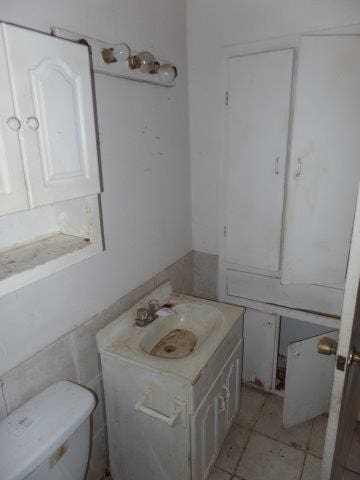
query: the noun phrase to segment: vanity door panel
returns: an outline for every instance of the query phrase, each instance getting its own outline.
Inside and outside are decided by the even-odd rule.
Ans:
[[[20,132],[23,160],[29,184],[29,199],[32,207],[48,204],[99,192],[98,161],[95,128],[92,89],[88,50],[86,46],[11,25],[3,25],[4,35],[16,112],[22,123]]]
[[[241,341],[237,346],[223,370],[223,381],[224,397],[226,401],[225,422],[225,427],[224,438],[229,429],[240,406],[241,383],[242,367],[243,341]]]
[[[192,444],[191,448],[192,452],[191,456],[192,460],[192,480],[202,480],[207,477],[216,459],[221,443],[220,433],[223,429],[222,425],[224,421],[225,403],[222,393],[223,392],[222,375],[219,376],[206,397],[193,417],[191,423],[191,432]]]

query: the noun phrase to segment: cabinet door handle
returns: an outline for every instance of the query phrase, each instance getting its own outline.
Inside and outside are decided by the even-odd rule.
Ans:
[[[224,396],[226,403],[229,400],[230,396],[230,390],[228,386],[226,385],[225,384],[223,388],[224,390]]]
[[[31,116],[27,118],[27,124],[29,128],[35,131],[36,130],[39,128],[39,122],[37,118],[32,116]]]
[[[175,399],[175,407],[174,411],[172,415],[168,416],[149,407],[145,406],[145,403],[153,399],[153,392],[151,388],[146,388],[143,395],[135,405],[134,409],[159,420],[165,423],[170,427],[174,427],[179,417],[183,420],[181,422],[183,426],[186,422],[186,406],[185,402]]]
[[[225,399],[223,395],[218,395],[219,404],[218,405],[218,413],[220,413],[224,411],[226,407],[226,403]]]
[[[14,131],[19,131],[21,127],[21,123],[19,119],[17,117],[13,116],[11,117],[9,117],[7,121],[7,124],[10,129]]]
[[[301,175],[302,163],[302,162],[301,158],[298,158],[297,161],[297,167],[295,176],[298,177]]]
[[[275,160],[275,174],[278,175],[279,175],[279,162],[280,158],[278,155]]]

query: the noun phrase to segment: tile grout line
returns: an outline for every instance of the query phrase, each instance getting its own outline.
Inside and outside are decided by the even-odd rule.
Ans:
[[[302,467],[299,479],[300,480],[302,479],[304,471],[306,461],[309,451],[310,444],[312,435],[313,432],[315,419],[312,419],[312,422],[309,436],[305,451],[305,453]]]
[[[252,435],[255,431],[255,428],[258,421],[261,415],[266,402],[269,397],[269,395],[265,392],[263,392],[264,398],[263,402],[260,409],[259,410],[258,415],[255,422],[254,422],[253,428],[249,429],[250,433],[248,438],[241,453],[237,463],[236,462],[232,479],[236,474],[237,469],[240,463],[248,445],[250,441]],[[242,480],[246,480],[244,477]],[[237,478],[239,477],[234,477]]]
[[[307,440],[305,443],[304,448],[300,448],[296,445],[290,444],[276,438],[274,438],[267,434],[257,431],[256,428],[264,411],[268,399],[273,396],[267,392],[262,392],[263,400],[257,413],[254,414],[255,420],[252,427],[250,428],[245,427],[235,420],[232,425],[247,431],[249,435],[242,449],[237,462],[236,463],[234,469],[227,469],[221,466],[215,464],[214,466],[228,475],[229,480],[246,480],[245,476],[240,479],[237,475],[237,470],[251,439],[252,435],[255,433],[285,446],[304,453],[304,456],[300,470],[298,480],[303,478],[306,461],[309,454],[322,461],[322,457],[318,456],[317,454],[310,451],[310,446],[313,433],[314,433],[315,419],[311,419],[311,426]],[[345,469],[353,473],[360,474],[358,472],[347,469]]]

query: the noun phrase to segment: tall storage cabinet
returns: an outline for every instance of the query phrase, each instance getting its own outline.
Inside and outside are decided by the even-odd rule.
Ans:
[[[226,287],[228,295],[299,309],[334,315],[340,315],[355,204],[360,175],[360,137],[357,131],[360,121],[360,35],[335,36],[308,36],[301,38],[293,70],[293,50],[288,49],[229,58],[228,87],[226,169],[226,234],[225,243]]]

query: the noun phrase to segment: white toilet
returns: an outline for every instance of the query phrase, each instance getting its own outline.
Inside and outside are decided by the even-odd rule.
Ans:
[[[89,457],[90,445],[90,415],[95,407],[96,401],[94,395],[87,389],[69,381],[61,381],[54,384],[33,398],[13,412],[0,423],[0,480],[83,480],[86,472]]]

